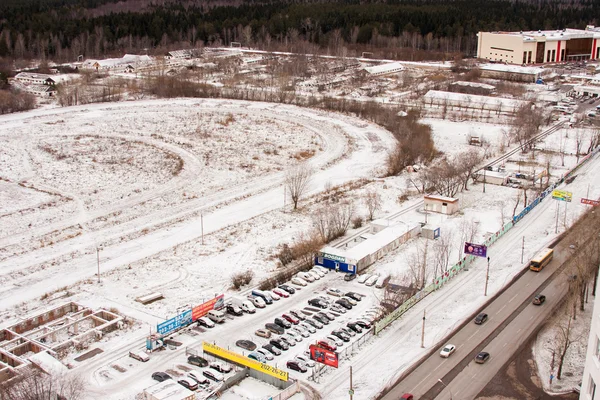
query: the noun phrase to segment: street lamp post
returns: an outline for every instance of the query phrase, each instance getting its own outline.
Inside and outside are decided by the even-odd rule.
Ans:
[[[487,257],[487,263],[486,276],[485,285],[484,296],[487,296],[488,283],[489,279],[489,271],[490,261],[490,257]]]
[[[453,398],[452,392],[450,388],[440,379],[438,379],[438,382],[442,384],[446,389],[447,387],[450,393],[450,400],[454,399]]]

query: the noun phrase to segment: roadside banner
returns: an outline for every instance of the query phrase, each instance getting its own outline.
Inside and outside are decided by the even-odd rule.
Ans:
[[[464,249],[464,254],[467,254],[480,257],[486,257],[487,255],[487,246],[465,242]]]
[[[581,198],[581,203],[589,205],[596,206],[600,205],[600,201],[595,200],[591,199]]]
[[[175,317],[161,323],[157,325],[157,332],[163,335],[167,334],[177,329],[187,325],[192,322],[192,310],[190,309],[180,314]]]
[[[338,353],[323,348],[313,344],[312,343],[309,347],[310,354],[310,358],[315,361],[331,367],[338,368]]]
[[[571,202],[572,200],[572,192],[570,192],[556,189],[552,191],[552,198],[558,200],[567,202]]]
[[[192,310],[192,321],[195,321],[200,318],[206,315],[210,311],[214,309],[219,309],[223,307],[224,303],[224,295],[222,294],[206,302],[194,307]]]
[[[203,351],[218,357],[232,362],[264,373],[284,381],[288,381],[288,372],[276,368],[265,363],[262,363],[239,354],[228,350],[211,343],[204,341],[202,345]]]

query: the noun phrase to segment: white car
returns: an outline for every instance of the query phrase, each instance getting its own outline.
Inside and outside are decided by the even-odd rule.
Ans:
[[[311,367],[311,368],[315,366],[315,362],[305,355],[304,354],[300,354],[295,357],[295,359],[298,361],[303,362],[306,366]]]
[[[232,371],[232,367],[228,364],[223,362],[214,361],[209,363],[209,367],[219,372],[224,374],[228,373]]]
[[[309,324],[305,322],[302,322],[298,325],[300,326],[307,330],[311,334],[316,332],[316,328]]]
[[[328,289],[327,289],[326,293],[330,295],[338,297],[342,297],[344,294],[342,291],[336,288],[330,288]]]
[[[302,278],[298,277],[295,277],[291,279],[291,283],[292,283],[296,285],[304,287],[307,286],[307,282]]]
[[[197,324],[205,327],[209,327],[210,328],[215,327],[215,323],[208,318],[206,317],[202,317],[197,320]]]
[[[379,276],[377,275],[373,275],[364,282],[366,286],[374,286],[379,278]]]
[[[333,335],[329,335],[325,337],[328,341],[333,343],[338,347],[339,347],[343,346],[344,342],[339,338]]]
[[[336,313],[341,314],[345,314],[346,312],[347,311],[343,308],[338,306],[339,305],[334,304],[329,306],[329,310]]]
[[[310,336],[310,333],[306,330],[304,329],[299,325],[294,327],[291,330],[296,332],[302,336],[302,337],[306,337],[305,338]]]
[[[304,273],[309,274],[316,280],[320,280],[322,276],[320,274],[313,270],[310,270]]]
[[[274,301],[277,301],[281,299],[281,296],[280,296],[272,291],[266,291],[271,297]]]
[[[357,305],[357,301],[349,297],[341,297],[344,299],[352,305],[354,306]]]
[[[210,383],[209,380],[198,371],[191,371],[188,373],[188,377],[192,378],[194,380],[199,384],[208,384]]]
[[[220,382],[224,380],[224,376],[220,373],[214,370],[210,369],[206,369],[201,373],[207,378],[216,382]]]
[[[448,344],[441,350],[440,355],[442,357],[447,358],[454,352],[456,348],[455,345],[451,344]]]
[[[298,278],[299,276],[302,280],[303,279],[308,282],[314,282],[315,280],[314,276],[305,272],[299,272],[297,275]]]
[[[286,335],[287,335],[291,337],[297,342],[303,341],[302,340],[302,336],[296,331],[292,329],[290,329],[286,331]]]
[[[313,273],[314,273],[318,274],[320,277],[324,277],[325,275],[325,274],[322,270],[315,267],[312,268],[314,269],[309,270]]]
[[[369,274],[364,274],[359,276],[357,282],[363,284],[373,275]]]
[[[266,307],[266,303],[265,302],[262,298],[255,296],[250,295],[247,299],[256,307],[259,308],[264,308]]]
[[[274,356],[267,350],[263,348],[258,348],[257,347],[256,352],[262,354],[267,361],[270,361],[274,360]]]
[[[329,271],[329,269],[319,265],[317,265],[312,268],[315,270],[317,270],[325,274],[327,274]]]

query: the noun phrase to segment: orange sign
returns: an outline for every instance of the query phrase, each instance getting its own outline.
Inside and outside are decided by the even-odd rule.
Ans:
[[[195,321],[200,318],[206,315],[210,311],[216,308],[217,309],[222,308],[224,304],[224,295],[222,294],[204,303],[197,306],[192,309],[192,321]]]

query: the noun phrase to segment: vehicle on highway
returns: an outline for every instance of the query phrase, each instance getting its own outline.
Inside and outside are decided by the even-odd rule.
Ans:
[[[324,339],[317,341],[316,345],[330,351],[335,351],[337,350],[337,346],[334,343],[327,340],[322,340]]]
[[[553,258],[553,249],[547,248],[538,253],[535,257],[530,260],[529,267],[530,270],[538,272],[542,270]]]
[[[215,325],[215,323],[206,317],[201,317],[196,321],[198,326],[201,326],[207,328],[213,328]]]
[[[357,281],[359,283],[364,284],[372,275],[367,273],[366,274],[360,275]]]
[[[339,297],[343,296],[343,292],[340,290],[336,288],[328,288],[326,291],[327,294],[334,296]]]
[[[476,356],[475,361],[477,363],[482,364],[486,362],[487,362],[490,357],[490,355],[488,352],[484,352],[482,351]]]
[[[230,304],[226,306],[226,310],[230,315],[239,316],[243,315],[243,312],[241,308],[236,305]]]
[[[488,319],[488,315],[485,313],[481,313],[479,314],[478,314],[474,321],[474,323],[480,325],[487,321]]]
[[[293,347],[296,345],[296,341],[294,337],[291,336],[286,333],[286,334],[280,336],[279,339],[288,345],[288,349],[289,347]]]
[[[363,329],[360,325],[355,322],[348,322],[347,325],[347,327],[357,333],[362,333]]]
[[[326,338],[329,342],[333,343],[338,347],[339,347],[343,346],[344,342],[344,341],[336,336],[332,335],[327,335]]]
[[[354,292],[348,292],[343,296],[348,297],[353,299],[356,301],[361,301],[364,296],[358,293]]]
[[[268,351],[272,354],[276,356],[281,355],[282,353],[282,351],[278,348],[274,346],[271,344],[264,344],[262,348]]]
[[[540,305],[544,303],[546,299],[546,296],[542,294],[537,294],[534,298],[533,300],[533,304],[536,305]]]
[[[232,371],[232,367],[228,364],[223,362],[214,361],[209,364],[209,367],[219,372],[224,374],[228,373]]]
[[[262,298],[250,295],[247,298],[255,307],[260,308],[264,308],[266,307],[266,303],[265,302]]]
[[[291,311],[290,309],[290,314],[294,316],[301,321],[304,321],[306,318],[301,311],[293,309]]]
[[[152,374],[152,378],[157,381],[160,382],[162,382],[169,379],[172,379],[171,376],[164,372],[155,372]]]
[[[365,320],[361,319],[357,320],[354,322],[363,328],[366,329],[370,329],[372,325],[371,323]]]
[[[263,291],[270,296],[272,300],[277,301],[278,301],[282,298],[278,294],[272,291]]]
[[[311,334],[316,332],[316,327],[315,327],[309,323],[308,324],[305,320],[298,325],[300,326],[306,330]]]
[[[344,281],[350,281],[354,280],[357,276],[356,274],[352,273],[346,273],[344,276]]]
[[[286,363],[287,368],[293,370],[303,373],[307,372],[307,368],[302,362],[294,360],[291,360]]]
[[[181,377],[177,382],[184,387],[189,390],[194,391],[198,389],[198,383],[194,380],[190,378],[185,377]]]
[[[285,329],[281,326],[277,324],[273,323],[266,323],[265,326],[266,329],[271,332],[277,334],[283,334],[285,331]]]
[[[255,343],[249,340],[239,340],[235,342],[237,346],[247,350],[251,351],[255,350],[257,346],[256,345]]]
[[[274,323],[286,329],[288,329],[292,327],[291,323],[286,320],[278,317],[274,319]]]
[[[270,338],[271,336],[271,331],[270,331],[267,329],[261,329],[263,328],[256,330],[255,333],[257,336],[265,338]]]
[[[281,289],[286,292],[290,295],[294,294],[295,293],[295,289],[294,288],[290,286],[285,284],[282,284],[277,287],[280,289]]]
[[[379,275],[375,274],[376,275],[372,275],[369,279],[366,280],[364,284],[367,286],[374,286],[377,282],[379,278]]]
[[[356,332],[351,329],[343,326],[339,328],[339,329],[351,337],[354,337],[356,334]]]
[[[192,355],[188,357],[187,362],[192,365],[194,365],[200,367],[204,367],[208,366],[208,361],[200,356]]]
[[[315,362],[309,357],[304,354],[298,354],[295,358],[295,360],[299,361],[305,364],[306,366],[311,368],[315,366]]]
[[[285,298],[289,298],[290,296],[290,294],[286,291],[282,289],[278,288],[276,288],[271,291],[281,297]]]
[[[414,400],[414,396],[412,394],[408,393],[404,393],[400,398],[400,400]]]
[[[258,352],[253,352],[249,354],[248,355],[247,357],[254,360],[262,363],[266,363],[266,357],[262,354]]]
[[[219,382],[224,380],[224,376],[220,373],[214,370],[208,369],[204,370],[203,370],[202,374],[209,379],[215,381],[215,382]]]
[[[271,361],[275,359],[274,358],[273,354],[266,349],[264,348],[259,348],[255,350],[257,351],[255,352],[262,354],[267,361]]]
[[[349,342],[350,340],[350,335],[347,334],[340,329],[341,330],[333,330],[330,334],[338,338],[344,342]]]
[[[300,321],[299,319],[289,314],[282,314],[282,318],[291,323],[292,324],[297,325]]]
[[[322,300],[317,298],[312,299],[308,300],[308,304],[312,306],[317,307],[323,309],[327,308],[327,304]]]
[[[310,335],[310,333],[305,329],[301,326],[299,325],[297,326],[292,328],[292,332],[293,331],[297,333],[303,337],[309,337]]]
[[[448,344],[441,350],[440,355],[442,357],[447,358],[452,354],[453,354],[456,349],[456,346],[452,344]]]
[[[279,349],[284,351],[289,349],[290,346],[279,338],[274,338],[270,340],[269,343],[270,344]]]
[[[193,371],[188,372],[188,377],[192,378],[194,380],[199,384],[202,385],[206,385],[210,383],[208,379],[202,375],[199,371],[195,371],[191,370]]]
[[[290,282],[296,285],[304,287],[307,286],[307,282],[303,279],[299,277],[293,277]]]

